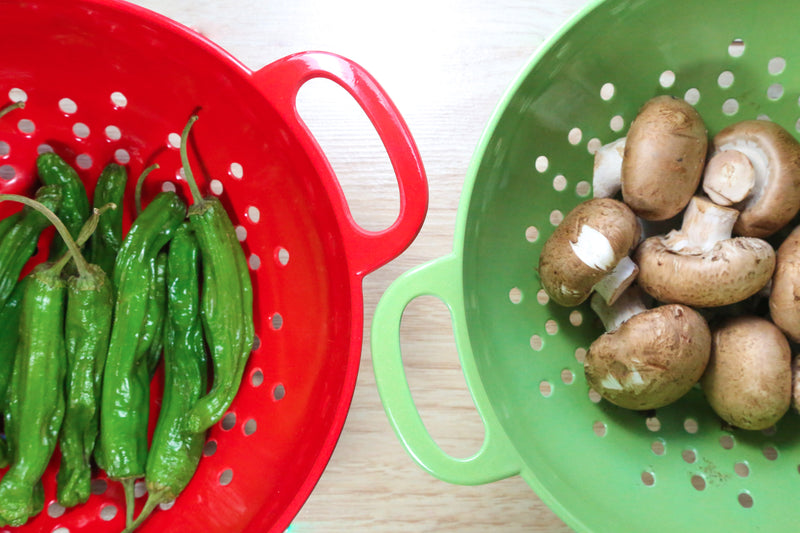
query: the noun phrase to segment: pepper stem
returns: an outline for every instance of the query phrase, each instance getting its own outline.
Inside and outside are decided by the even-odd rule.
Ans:
[[[198,118],[197,114],[193,114],[189,119],[182,132],[180,144],[180,154],[183,171],[193,197],[194,203],[202,203],[203,199],[202,194],[197,184],[190,166],[188,156],[188,137],[192,126]]]
[[[0,201],[14,201],[22,203],[36,210],[44,215],[55,227],[67,246],[76,264],[80,276],[89,275],[88,265],[79,248],[69,231],[56,214],[40,202],[22,195],[10,194],[0,194]]]
[[[135,202],[137,213],[139,215],[142,211],[142,205],[141,198],[142,194],[143,184],[147,176],[154,170],[159,168],[159,164],[155,163],[154,164],[144,169],[138,179],[136,184],[135,191]]]
[[[162,490],[153,492],[148,491],[148,497],[143,508],[142,509],[136,519],[128,523],[123,533],[130,533],[134,531],[144,523],[158,506],[163,503],[170,501],[163,496],[169,492],[167,488]]]
[[[92,214],[82,227],[78,236],[75,240],[78,247],[82,247],[96,230],[101,215],[110,209],[117,209],[116,203],[108,203],[99,208],[94,208]],[[72,257],[71,251],[66,251],[53,265],[54,270],[60,272],[66,265]]]
[[[0,109],[0,118],[1,118],[8,113],[16,109],[21,109],[25,107],[25,103],[22,101],[17,101],[6,106]]]
[[[124,491],[126,506],[126,528],[131,526],[133,524],[135,501],[135,478],[126,478],[121,481]]]

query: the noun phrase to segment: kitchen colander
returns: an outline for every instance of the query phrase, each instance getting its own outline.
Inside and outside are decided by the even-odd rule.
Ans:
[[[797,136],[800,125],[800,35],[794,22],[800,17],[800,3],[773,1],[608,0],[591,2],[539,48],[509,88],[490,121],[470,163],[458,212],[454,247],[450,253],[404,273],[385,292],[376,308],[372,328],[372,354],[377,384],[388,418],[411,457],[433,476],[455,484],[480,484],[519,474],[573,530],[597,532],[800,531],[800,418],[794,410],[768,431],[750,432],[727,427],[711,410],[698,387],[671,407],[638,413],[613,406],[588,388],[582,366],[588,348],[603,329],[587,304],[569,310],[549,301],[535,273],[542,245],[569,210],[592,195],[593,153],[599,146],[624,135],[641,105],[654,95],[669,94],[687,99],[706,120],[710,136],[732,121],[758,118],[774,120]],[[466,382],[485,427],[484,444],[472,457],[450,457],[433,441],[414,405],[403,368],[399,331],[405,307],[422,294],[441,298],[451,314],[455,339]]]
[[[193,110],[199,109],[189,145],[192,165],[205,193],[218,195],[229,210],[249,263],[254,287],[257,340],[238,395],[226,416],[211,429],[196,476],[175,503],[156,512],[140,530],[180,532],[284,531],[310,493],[332,454],[349,408],[360,361],[363,330],[362,277],[400,254],[418,233],[427,209],[427,184],[420,157],[405,122],[379,84],[357,64],[336,54],[304,51],[252,72],[217,46],[176,22],[133,5],[109,0],[34,0],[22,2],[1,0],[0,48],[5,51],[0,66],[0,100],[25,101],[26,106],[0,119],[0,192],[32,193],[36,155],[44,150],[54,150],[77,168],[91,195],[98,173],[111,160],[127,164],[130,176],[124,224],[132,222],[134,181],[145,167],[158,162],[159,168],[147,177],[143,203],[165,188],[189,194],[180,170],[179,134]],[[382,139],[397,177],[400,207],[396,220],[382,231],[367,231],[356,225],[332,168],[297,112],[295,100],[299,87],[312,78],[328,78],[343,87],[360,105]],[[121,531],[126,521],[121,486],[97,472],[88,504],[65,510],[55,502],[56,455],[45,477],[46,509],[21,530],[54,533]],[[141,482],[136,502],[139,510],[145,501]],[[33,261],[44,259],[45,246]]]

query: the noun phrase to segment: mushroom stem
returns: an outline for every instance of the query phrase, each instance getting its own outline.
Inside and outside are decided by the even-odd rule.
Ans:
[[[632,317],[644,312],[648,309],[644,301],[644,293],[637,286],[633,286],[621,293],[614,303],[610,304],[598,293],[594,294],[591,299],[590,304],[591,309],[596,313],[602,322],[607,332],[611,332],[615,331],[626,321]]]
[[[734,225],[740,212],[732,208],[717,205],[705,198],[694,196],[689,203],[685,212],[680,230],[674,230],[668,233],[664,239],[666,247],[673,252],[680,252],[686,254],[702,254],[711,250],[716,243],[731,238]]]
[[[616,195],[621,189],[621,178],[622,164],[626,142],[626,138],[623,137],[600,147],[595,154],[593,172],[593,196],[596,198],[610,198]]]
[[[716,153],[709,159],[704,173],[703,184],[703,189],[712,201],[719,205],[728,206],[743,201],[751,192],[755,185],[755,170],[751,161],[745,154],[737,150],[725,150]]]
[[[607,304],[613,304],[620,296],[633,282],[637,276],[639,269],[633,260],[626,256],[622,258],[614,269],[594,286],[593,290],[605,299]]]
[[[719,152],[737,152],[745,156],[749,162],[753,170],[753,184],[750,191],[742,200],[745,206],[751,205],[759,199],[765,188],[768,179],[769,171],[769,157],[762,147],[755,143],[745,140],[741,140],[724,144],[719,147]]]

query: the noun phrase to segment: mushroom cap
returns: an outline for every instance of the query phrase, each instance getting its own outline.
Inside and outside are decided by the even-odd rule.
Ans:
[[[641,230],[637,218],[627,205],[617,200],[606,198],[597,198],[582,202],[567,214],[543,246],[539,260],[538,270],[542,286],[549,296],[557,303],[564,306],[577,306],[587,299],[596,284],[614,269],[622,258],[626,257],[639,240]]]
[[[703,173],[708,145],[708,135],[704,122],[695,108],[682,99],[665,95],[649,99],[641,109],[629,128],[622,165],[621,186],[623,199],[637,215],[647,220],[666,220],[678,214],[686,205],[697,189]]]
[[[706,367],[710,354],[711,334],[705,319],[696,311],[684,305],[670,304],[651,309],[636,315],[626,321],[615,331],[603,334],[591,344],[586,356],[584,368],[588,384],[604,398],[620,407],[637,410],[655,409],[670,404],[684,395],[698,382]]]
[[[638,283],[646,292],[659,301],[667,303],[680,303],[700,308],[721,306],[739,302],[755,294],[768,283],[774,271],[776,262],[774,248],[764,240],[746,237],[737,237],[717,242],[708,252],[677,253],[668,248],[665,236],[653,236],[643,241],[636,250],[633,260],[639,265]]]
[[[761,430],[772,426],[789,410],[792,398],[791,348],[788,341],[782,332],[767,319],[751,315],[730,318],[713,329],[711,356],[706,370],[701,380],[701,385],[710,405],[721,418],[733,426],[750,430]]]
[[[749,197],[735,206],[742,211],[734,227],[734,233],[744,236],[759,237],[767,237],[788,223],[800,211],[800,143],[785,129],[776,123],[766,120],[746,120],[729,125],[714,136],[712,147],[713,152],[734,149],[741,145],[746,154],[763,154],[767,161],[766,166],[767,175],[763,183],[758,183]],[[753,161],[754,167],[759,165],[758,161]]]
[[[773,322],[779,328],[794,342],[800,342],[800,226],[797,226],[781,244],[776,252],[776,265],[772,280],[772,285],[769,298],[770,315]]]

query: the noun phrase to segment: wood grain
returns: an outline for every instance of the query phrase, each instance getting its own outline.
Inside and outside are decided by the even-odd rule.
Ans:
[[[303,0],[233,0],[222,3],[208,0],[139,0],[135,1],[201,32],[253,70],[292,53],[315,49],[338,53],[362,65],[378,80],[400,110],[413,133],[427,170],[430,194],[428,217],[415,242],[397,259],[364,278],[365,330],[361,369],[349,416],[328,467],[290,529],[294,532],[477,532],[492,531],[557,533],[571,531],[519,477],[479,486],[456,486],[431,477],[412,461],[391,429],[376,390],[369,345],[371,318],[378,300],[389,284],[406,270],[443,255],[452,248],[456,216],[467,169],[481,135],[503,93],[539,45],[585,4],[585,0],[412,0],[390,3],[349,0],[331,2]],[[482,441],[483,430],[461,373],[446,307],[433,297],[416,299],[407,309],[400,332],[404,361],[413,395],[427,427],[445,452],[462,457],[476,452]],[[297,107],[326,151],[341,182],[356,220],[367,229],[386,228],[398,213],[397,187],[385,151],[361,110],[334,84],[316,80],[301,88]]]

